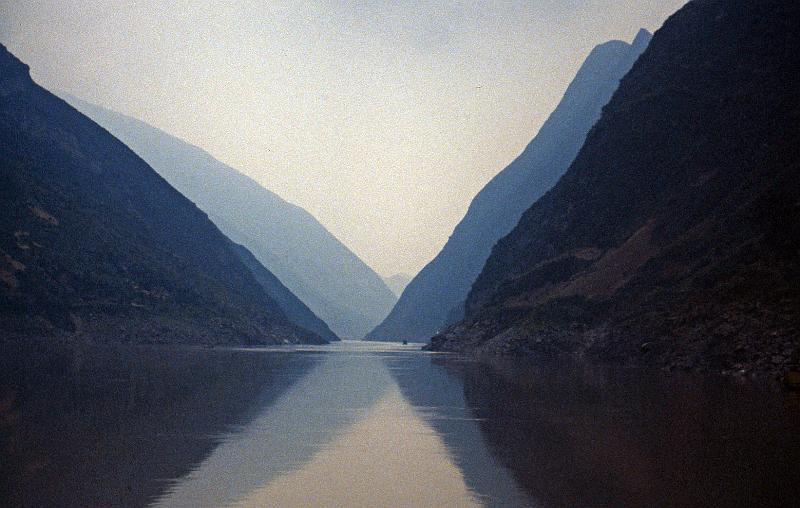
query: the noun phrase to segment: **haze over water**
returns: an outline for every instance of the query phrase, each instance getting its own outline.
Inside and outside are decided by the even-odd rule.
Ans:
[[[727,506],[787,503],[799,494],[800,437],[791,427],[800,415],[800,401],[757,384],[721,378],[646,375],[582,366],[555,369],[545,364],[526,366],[513,362],[489,365],[450,356],[422,353],[414,346],[346,341],[338,345],[284,349],[110,348],[65,351],[33,362],[23,354],[3,355],[0,379],[5,486],[1,494],[5,505],[35,506],[56,498],[62,506],[102,505],[183,507],[224,506],[645,506],[671,499],[674,506],[708,501]]]

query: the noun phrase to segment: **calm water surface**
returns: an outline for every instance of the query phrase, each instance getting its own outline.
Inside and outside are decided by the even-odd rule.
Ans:
[[[46,351],[3,351],[0,367],[0,506],[157,506],[161,507],[288,506],[797,506],[800,499],[800,400],[765,383],[713,377],[669,375],[593,367],[506,362],[482,363],[451,356],[423,353],[415,346],[346,341],[332,346],[259,349],[153,348],[141,347]]]

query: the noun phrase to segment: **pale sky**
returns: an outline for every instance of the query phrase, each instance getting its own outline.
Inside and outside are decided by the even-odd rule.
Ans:
[[[48,89],[62,91],[143,120],[200,147],[316,216],[329,230],[381,274],[415,273],[436,255],[480,188],[524,148],[553,109],[591,47],[610,39],[631,40],[641,26],[655,31],[685,0],[662,0],[398,1],[201,1],[0,0],[0,41],[32,68],[33,78]]]

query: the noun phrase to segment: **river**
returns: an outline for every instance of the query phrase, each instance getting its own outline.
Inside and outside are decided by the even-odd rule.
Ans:
[[[106,347],[5,351],[0,362],[0,489],[0,506],[306,507],[311,506],[791,506],[800,498],[800,400],[765,381],[511,360],[480,362],[461,357],[421,352],[418,346],[348,341],[327,346],[266,348]]]

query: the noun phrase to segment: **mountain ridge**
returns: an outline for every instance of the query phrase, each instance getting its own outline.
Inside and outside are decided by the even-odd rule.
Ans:
[[[141,156],[172,185],[203,209],[217,226],[236,243],[244,246],[293,293],[340,337],[360,338],[384,317],[394,303],[395,297],[379,276],[303,208],[288,202],[237,170],[219,161],[204,150],[140,120],[65,94],[67,101],[108,129]]]
[[[573,163],[557,185],[530,207],[511,233],[498,242],[466,301],[464,320],[431,339],[431,349],[534,355],[573,354],[610,362],[648,364],[664,368],[741,372],[777,372],[800,360],[800,289],[800,186],[798,182],[800,98],[798,77],[788,69],[799,67],[800,5],[770,0],[694,0],[670,17],[622,82]]]
[[[456,227],[442,250],[409,284],[387,318],[367,336],[373,340],[426,340],[440,329],[462,317],[462,304],[491,251],[492,245],[514,227],[524,211],[557,181],[577,153],[590,128],[600,116],[602,106],[608,102],[619,81],[647,45],[652,35],[642,28],[630,44],[615,39],[594,47],[586,58],[555,109],[536,135],[519,156],[488,182],[472,201],[466,214]]]
[[[230,248],[228,239],[202,213],[119,140],[31,79],[28,67],[0,44],[0,182],[0,311],[4,340],[55,337],[96,342],[280,343],[292,342],[325,343],[320,336],[291,324],[274,300],[268,296]]]
[[[231,241],[232,247],[244,264],[248,267],[255,278],[265,291],[276,303],[291,322],[300,327],[315,333],[328,342],[340,341],[338,336],[298,298],[287,288],[282,284],[278,278],[262,265],[246,247]]]
[[[401,296],[405,288],[412,279],[413,277],[406,273],[398,273],[387,277],[383,277],[383,279],[386,284],[398,298]]]

